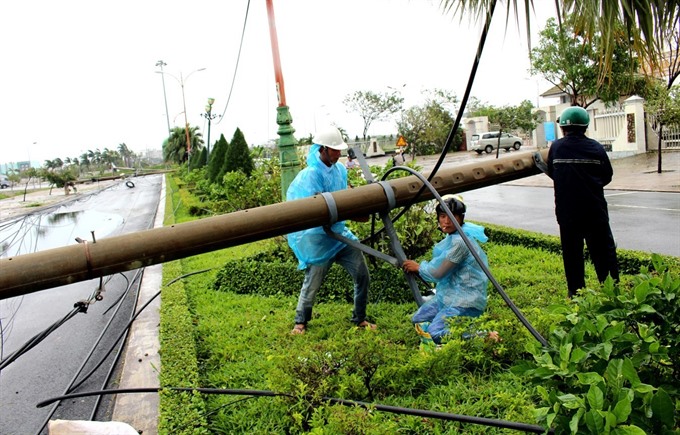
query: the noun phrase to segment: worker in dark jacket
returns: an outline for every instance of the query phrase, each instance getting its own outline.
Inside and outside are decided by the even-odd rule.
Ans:
[[[564,266],[567,282],[569,297],[575,296],[577,290],[585,287],[584,254],[584,239],[597,274],[598,280],[602,283],[609,275],[618,282],[619,276],[615,242],[609,223],[608,209],[603,190],[612,179],[613,169],[604,148],[599,142],[584,136],[589,123],[589,116],[586,110],[580,107],[575,106],[567,109],[562,113],[558,121],[564,136],[552,143],[548,154],[547,173],[553,181],[554,185],[556,219],[559,224]]]

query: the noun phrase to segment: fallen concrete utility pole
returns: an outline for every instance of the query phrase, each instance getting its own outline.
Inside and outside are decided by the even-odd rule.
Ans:
[[[312,197],[245,210],[215,217],[98,240],[94,243],[87,242],[4,259],[0,259],[0,299],[7,298],[140,268],[269,238],[329,223],[330,215],[326,201],[320,194]],[[431,182],[440,195],[462,192],[527,177],[540,173],[534,161],[533,152],[523,152],[499,159],[471,163],[439,170]],[[332,193],[340,221],[388,210],[388,200],[381,185],[376,183]],[[394,192],[397,207],[408,205],[424,185],[415,175],[388,181]],[[426,189],[417,201],[433,199],[431,193]],[[547,149],[540,152],[544,161],[547,157]]]

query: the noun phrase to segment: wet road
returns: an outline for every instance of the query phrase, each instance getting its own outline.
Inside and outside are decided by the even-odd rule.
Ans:
[[[106,380],[114,365],[116,352],[122,341],[116,342],[135,309],[136,293],[142,271],[132,271],[104,278],[103,300],[89,304],[86,313],[78,313],[57,328],[46,339],[0,371],[0,434],[22,434],[47,433],[42,427],[51,418],[91,420],[97,402],[97,398],[85,398],[63,402],[57,407],[36,408],[36,403],[65,393],[73,383],[83,383],[73,391],[97,390],[105,388]],[[84,195],[78,201],[44,216],[25,216],[10,226],[5,222],[0,230],[0,242],[3,246],[4,255],[12,256],[76,243],[75,237],[92,241],[92,230],[97,239],[148,229],[152,226],[161,192],[162,175],[133,178],[136,187],[130,188],[122,182],[95,195]],[[96,279],[0,301],[0,315],[2,334],[2,360],[6,361],[11,354],[34,336],[67,316],[78,302],[91,300],[101,281]],[[111,402],[108,397],[100,403],[96,416],[106,416],[110,411]],[[106,361],[94,370],[100,360]],[[86,377],[93,370],[94,375]],[[109,349],[115,350],[107,355]]]
[[[610,216],[610,224],[618,247],[622,249],[638,250],[680,257],[680,231],[677,226],[680,221],[680,194],[676,193],[661,192],[605,190]],[[468,207],[466,218],[472,221],[485,222],[559,236],[559,230],[554,213],[554,194],[552,188],[504,185],[483,188],[461,193]]]
[[[615,167],[614,180],[610,186],[617,188],[605,190],[609,210],[611,226],[618,248],[637,250],[680,257],[680,192],[656,191],[647,179],[656,180],[655,176],[634,165],[639,159],[611,160]],[[472,221],[484,222],[553,235],[560,235],[554,212],[554,193],[551,181],[543,175],[525,178],[522,183],[512,182],[461,192],[468,206],[466,218]],[[442,168],[460,164],[493,160],[493,155],[478,155],[474,152],[448,154]],[[659,184],[659,190],[677,185],[680,180],[677,170],[679,153],[664,154],[668,171],[667,185]],[[424,174],[428,174],[433,168],[438,156],[417,158]],[[383,164],[391,157],[386,156],[368,159],[369,164]],[[527,182],[530,178],[535,180],[534,186]],[[501,156],[517,154],[513,151]],[[522,152],[536,150],[523,148]]]

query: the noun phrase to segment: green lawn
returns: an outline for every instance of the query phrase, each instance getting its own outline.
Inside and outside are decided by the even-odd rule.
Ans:
[[[436,352],[420,350],[419,340],[409,319],[417,304],[369,303],[368,316],[379,325],[377,331],[358,330],[349,322],[352,306],[345,301],[318,303],[305,336],[291,336],[296,296],[241,295],[212,289],[215,276],[224,263],[268,249],[268,240],[180,260],[164,267],[165,282],[184,274],[210,269],[181,280],[162,302],[179,301],[171,313],[164,305],[162,316],[162,385],[267,391],[284,394],[273,398],[250,395],[187,395],[181,404],[171,404],[177,393],[167,393],[162,400],[161,433],[346,433],[369,434],[398,433],[508,433],[506,429],[329,404],[326,397],[533,424],[540,397],[532,383],[508,370],[517,362],[531,357],[524,348],[535,340],[490,285],[487,314],[471,328],[498,331],[503,340],[497,344],[481,338],[469,340],[453,338]],[[530,322],[545,337],[561,315],[550,309],[566,302],[566,287],[560,254],[546,250],[491,242],[484,245],[494,277]],[[591,265],[587,269],[587,283],[590,288],[599,288]],[[629,286],[633,275],[623,274],[621,286]],[[471,326],[461,324],[453,337],[457,337]],[[181,196],[176,190],[168,197],[169,204]],[[176,204],[168,208],[187,218]],[[178,359],[172,360],[181,347]]]

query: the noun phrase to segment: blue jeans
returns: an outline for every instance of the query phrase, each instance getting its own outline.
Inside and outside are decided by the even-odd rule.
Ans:
[[[305,271],[305,275],[296,309],[295,324],[305,324],[312,319],[312,309],[316,294],[329,270],[334,262],[340,264],[351,276],[354,282],[354,306],[352,322],[358,324],[364,321],[366,317],[366,308],[368,296],[369,272],[362,252],[355,248],[346,245],[331,261],[322,265],[310,265]]]
[[[436,297],[423,304],[414,314],[411,319],[412,323],[431,322],[427,330],[435,343],[440,344],[442,338],[450,332],[446,323],[447,318],[459,316],[476,317],[481,315],[482,311],[476,308],[460,307],[447,307],[440,309]]]

